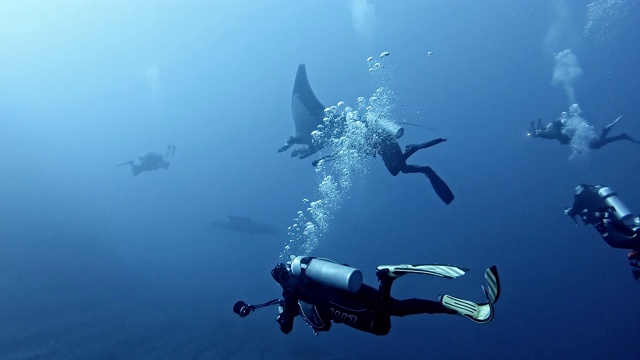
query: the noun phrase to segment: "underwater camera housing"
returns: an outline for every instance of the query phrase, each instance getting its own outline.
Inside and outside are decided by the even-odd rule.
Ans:
[[[249,315],[251,312],[255,310],[255,307],[246,303],[243,301],[239,301],[234,304],[233,311],[241,317],[245,317]]]
[[[257,309],[269,306],[278,305],[282,305],[283,301],[279,299],[275,299],[264,303],[253,305],[248,304],[242,300],[238,301],[234,304],[233,309],[234,313],[235,313],[241,317],[245,317],[249,315],[249,314]]]

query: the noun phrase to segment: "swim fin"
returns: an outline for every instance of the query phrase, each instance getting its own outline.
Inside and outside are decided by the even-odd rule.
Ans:
[[[448,205],[454,200],[454,196],[452,192],[448,186],[437,174],[432,168],[427,166],[427,170],[425,174],[428,178],[433,188],[436,193],[444,203]]]
[[[449,279],[457,278],[470,270],[468,269],[453,265],[425,264],[413,265],[403,264],[401,265],[381,265],[377,267],[377,272],[383,272],[392,277],[398,277],[410,273],[430,275],[442,277]]]
[[[485,271],[485,279],[487,282],[487,286],[483,285],[482,288],[487,298],[488,302],[484,303],[477,303],[448,295],[444,295],[439,298],[442,305],[449,309],[453,310],[475,322],[482,323],[486,323],[492,320],[494,316],[494,310],[493,306],[498,300],[500,296],[500,283],[497,268],[494,264]]]
[[[494,315],[493,306],[491,303],[485,303],[481,304],[447,295],[443,295],[440,299],[441,304],[448,309],[456,311],[459,314],[468,318],[473,321],[480,323],[486,323],[492,320]]]

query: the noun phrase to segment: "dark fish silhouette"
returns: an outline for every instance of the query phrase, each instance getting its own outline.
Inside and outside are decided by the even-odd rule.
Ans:
[[[263,223],[257,223],[247,217],[235,216],[229,215],[226,217],[221,219],[215,220],[211,223],[211,227],[227,229],[232,231],[250,234],[270,234],[277,233],[278,229],[275,225]]]

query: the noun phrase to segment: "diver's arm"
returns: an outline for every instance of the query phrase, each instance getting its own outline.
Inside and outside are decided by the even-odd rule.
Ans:
[[[279,307],[280,313],[276,319],[279,324],[281,332],[288,334],[292,329],[295,316],[297,316],[299,312],[298,310],[297,299],[293,294],[288,287],[283,287],[283,294],[284,300],[282,301],[281,310]]]
[[[442,138],[438,138],[433,140],[432,140],[424,144],[424,148],[428,148],[430,147],[446,141],[446,139]]]
[[[312,162],[312,166],[316,167],[321,161],[328,161],[332,160],[332,159],[334,155],[332,154],[330,155],[324,156],[318,159],[317,159]]]
[[[314,146],[310,145],[303,148],[300,148],[298,152],[297,153],[299,159],[304,159],[314,154],[318,151]]]
[[[132,161],[128,161],[120,164],[117,164],[116,167],[124,166],[125,165],[129,165],[133,166],[134,164],[134,162]]]

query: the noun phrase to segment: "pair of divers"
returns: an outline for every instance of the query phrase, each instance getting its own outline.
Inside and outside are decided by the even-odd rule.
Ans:
[[[132,160],[127,162],[116,165],[117,167],[121,166],[130,165],[133,175],[136,176],[145,171],[152,171],[160,169],[168,169],[171,161],[175,153],[176,147],[173,145],[168,145],[164,156],[161,155],[155,152],[149,152],[143,155],[138,157],[139,163],[137,164]]]
[[[575,188],[574,202],[572,207],[565,209],[565,214],[571,217],[577,225],[576,216],[580,217],[585,225],[592,225],[608,245],[614,248],[632,250],[627,256],[632,270],[632,274],[635,280],[640,282],[640,218],[632,214],[612,189],[604,185],[596,185],[582,184]]]
[[[411,265],[382,265],[377,267],[378,289],[362,283],[362,272],[347,265],[338,264],[329,259],[304,256],[297,256],[287,263],[278,263],[271,271],[272,278],[282,287],[282,298],[254,305],[239,301],[234,304],[233,311],[241,317],[245,317],[257,309],[279,304],[277,319],[281,332],[288,334],[292,329],[295,316],[300,316],[312,329],[314,333],[330,330],[332,323],[341,323],[358,330],[377,335],[387,335],[391,328],[391,317],[421,314],[445,314],[460,315],[479,323],[488,323],[494,318],[494,306],[500,295],[500,283],[496,266],[492,266],[485,271],[486,286],[481,286],[487,299],[483,302],[476,302],[445,294],[438,297],[437,301],[416,298],[406,299],[396,299],[391,296],[391,286],[396,279],[407,274],[422,274],[451,279],[464,275],[469,269],[452,265],[427,264]],[[417,151],[444,142],[442,138],[417,145],[408,145],[403,152],[396,139],[402,136],[403,128],[386,129],[363,122],[367,130],[369,150],[367,154],[380,155],[389,172],[394,176],[400,173],[421,173],[428,177],[437,195],[448,205],[455,198],[446,183],[428,166],[406,165],[407,159]],[[277,152],[282,152],[297,144],[304,146],[293,150],[292,157],[303,159],[321,150],[325,144],[315,141],[312,134],[325,119],[325,107],[318,101],[310,87],[304,65],[299,65],[292,95],[292,112],[296,131]],[[333,154],[312,162],[315,167],[321,161],[330,160]],[[336,123],[337,128],[339,134],[340,124]]]
[[[403,135],[404,129],[400,127],[391,129],[380,126],[374,126],[365,123],[370,134],[371,155],[380,155],[386,167],[393,177],[401,173],[422,173],[428,178],[435,192],[445,204],[449,204],[453,201],[454,195],[444,180],[429,166],[410,165],[405,162],[416,152],[446,141],[446,139],[440,138],[420,144],[413,144],[406,146],[403,152],[397,140]],[[278,152],[283,152],[296,144],[304,146],[292,151],[291,156],[301,159],[307,158],[323,148],[324,144],[314,141],[312,134],[322,124],[325,117],[325,107],[319,101],[311,89],[304,64],[300,64],[297,71],[292,96],[292,112],[295,128],[294,134],[287,139],[284,146],[278,149]],[[311,163],[315,166],[321,161],[330,159],[333,155],[328,155]]]
[[[412,265],[379,265],[376,272],[379,282],[378,289],[362,283],[362,271],[345,265],[340,265],[328,259],[299,256],[286,264],[279,262],[271,272],[272,277],[282,288],[283,299],[276,299],[262,304],[252,305],[239,301],[234,304],[233,311],[241,317],[245,317],[257,309],[273,305],[279,305],[276,319],[282,332],[287,335],[292,329],[294,318],[299,315],[312,329],[314,333],[330,330],[332,323],[341,323],[358,330],[376,335],[387,335],[391,328],[391,316],[403,316],[421,314],[445,314],[460,315],[478,323],[489,323],[494,317],[494,306],[500,295],[500,283],[496,266],[492,266],[485,271],[484,275],[486,282],[482,287],[487,301],[479,303],[448,295],[440,295],[437,301],[414,298],[401,300],[391,297],[391,286],[396,279],[407,274],[423,274],[449,279],[453,279],[463,275],[470,270],[458,266],[430,264]]]
[[[544,126],[543,127],[541,119],[537,119],[537,123],[531,122],[527,135],[533,138],[539,138],[544,139],[557,140],[563,145],[569,145],[573,139],[571,135],[566,130],[565,132],[566,126],[564,119],[557,119]],[[627,133],[622,133],[618,135],[609,137],[609,133],[613,127],[622,117],[621,115],[611,123],[602,128],[600,136],[589,140],[588,144],[587,144],[590,149],[600,149],[606,145],[617,141],[626,140],[640,145],[640,143]]]

